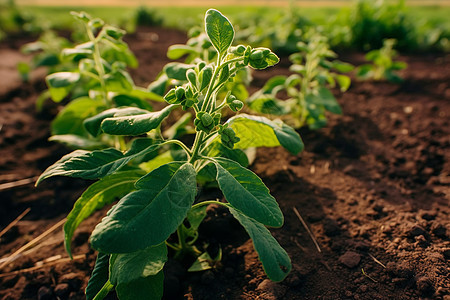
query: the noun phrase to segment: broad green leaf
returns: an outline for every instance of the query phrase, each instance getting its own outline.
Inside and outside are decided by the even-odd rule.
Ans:
[[[168,78],[184,81],[186,81],[187,80],[186,75],[187,70],[195,68],[196,65],[192,64],[187,64],[175,62],[171,62],[173,63],[168,63],[164,68],[164,72],[167,74]]]
[[[37,185],[44,180],[50,177],[57,176],[62,176],[77,177],[87,179],[96,179],[104,177],[118,170],[134,159],[156,150],[159,146],[159,144],[153,144],[144,149],[136,150],[133,143],[130,150],[124,154],[121,152],[113,148],[91,151],[77,150],[64,156],[58,161],[43,172],[36,182]]]
[[[158,127],[161,123],[170,113],[177,105],[169,105],[160,111],[137,115],[131,116],[118,117],[108,118],[104,119],[101,124],[101,129],[106,133],[114,135],[132,135],[130,136],[140,135],[148,132]]]
[[[149,102],[138,97],[135,97],[128,94],[118,94],[112,98],[112,100],[116,105],[117,107],[126,106],[133,106],[150,111],[154,110],[152,106]],[[161,97],[155,94],[153,94],[159,97]]]
[[[206,211],[207,207],[206,205],[198,207],[189,210],[189,211],[187,215],[187,220],[189,221],[190,227],[189,229],[193,229],[193,230],[197,231],[201,223],[207,215]]]
[[[162,270],[156,275],[138,279],[124,284],[119,284],[116,288],[117,295],[120,300],[136,300],[140,299],[151,300],[160,300],[163,295],[163,290],[164,274]]]
[[[80,79],[80,74],[73,72],[58,72],[48,75],[46,78],[47,85],[48,85],[51,97],[55,102],[59,102],[65,98],[69,93],[74,84]]]
[[[47,140],[57,142],[65,145],[70,148],[75,149],[91,150],[95,150],[99,149],[106,148],[109,146],[97,140],[93,140],[88,138],[77,135],[71,134],[65,134],[63,135],[54,135],[52,136]]]
[[[276,115],[284,115],[289,113],[289,110],[285,102],[277,99],[271,95],[262,94],[258,97],[251,97],[253,98],[246,103],[251,109],[255,111],[263,114]]]
[[[322,87],[320,87],[318,93],[319,91],[318,100],[318,104],[322,105],[329,111],[336,114],[342,114],[342,111],[336,99],[329,89]]]
[[[283,223],[283,215],[274,197],[270,195],[269,190],[257,175],[233,161],[222,158],[215,158],[214,162],[217,169],[217,174],[216,179],[222,192],[229,203],[246,215],[266,225],[274,227],[280,227]]]
[[[134,190],[134,184],[143,174],[143,172],[139,170],[129,171],[119,172],[105,177],[91,185],[76,201],[72,210],[67,217],[67,220],[64,225],[65,243],[66,250],[71,257],[71,240],[74,233],[79,224],[94,212],[111,203],[116,199],[120,198]]]
[[[174,160],[171,154],[171,151],[167,151],[146,162],[140,163],[139,167],[147,172],[153,171],[155,169],[163,165],[174,161]]]
[[[119,254],[112,254],[110,261],[110,282],[115,286],[133,281],[145,277],[156,275],[162,270],[164,265],[167,260],[167,247],[164,241],[164,243],[131,253]]]
[[[218,11],[214,9],[209,9],[206,13],[205,18],[205,22],[206,32],[211,42],[219,54],[222,55],[227,52],[233,41],[235,32],[232,25],[228,19]]]
[[[348,63],[342,62],[337,60],[332,62],[332,67],[338,71],[338,72],[343,73],[347,73],[353,70],[354,68],[354,66]]]
[[[171,45],[168,49],[167,53],[167,57],[172,60],[175,60],[180,58],[188,54],[196,53],[195,47],[194,49],[193,47],[186,45],[181,45],[175,44],[177,45]]]
[[[144,88],[140,87],[134,87],[134,89],[128,93],[126,94],[129,95],[131,97],[136,97],[142,100],[149,100],[161,102],[165,102],[164,101],[163,97]],[[148,109],[144,107],[143,107],[141,108]]]
[[[134,84],[132,80],[126,72],[118,71],[111,73],[105,75],[104,80],[105,78],[106,89],[111,92],[126,93],[132,90],[134,86]]]
[[[230,211],[232,214],[246,230],[253,242],[255,249],[258,254],[264,269],[269,278],[274,281],[282,281],[289,273],[291,269],[291,262],[289,257],[285,250],[282,248],[267,228],[258,222],[239,211],[230,207]]]
[[[350,77],[346,76],[347,75],[342,75],[338,74],[337,76],[336,74],[336,79],[340,87],[340,89],[343,93],[344,92],[350,87],[351,81]]]
[[[94,268],[85,291],[86,297],[87,300],[92,300],[102,288],[108,280],[109,276],[109,254],[99,253],[96,260]]]
[[[95,137],[101,133],[101,124],[104,119],[112,117],[125,116],[138,115],[150,113],[149,111],[134,107],[126,107],[122,108],[112,108],[104,111],[92,117],[88,118],[83,121],[83,125],[90,134]]]
[[[192,165],[188,163],[174,162],[162,166],[137,181],[135,185],[138,189],[124,197],[119,202],[95,228],[91,237],[91,244],[93,248],[106,253],[129,253],[162,243],[170,236],[184,220],[195,199],[197,190],[196,185],[196,174]]]
[[[275,147],[281,145],[291,153],[296,154],[302,151],[304,147],[302,140],[298,133],[292,128],[280,121],[272,121],[266,118],[258,116],[254,116],[243,114],[230,118],[227,122],[231,128],[235,131],[240,140],[239,142],[235,144],[235,148],[246,149],[252,147]]]
[[[241,166],[246,167],[249,165],[249,161],[247,156],[245,152],[239,149],[230,149],[224,146],[219,141],[215,141],[208,147],[207,152],[207,156],[214,157],[220,157],[227,158],[234,161],[239,163]]]
[[[82,97],[74,100],[67,104],[65,108],[59,112],[57,116],[53,121],[51,125],[53,135],[58,135],[73,134],[87,137],[88,135],[83,125],[84,120],[90,117],[96,115],[100,111],[102,111],[105,107],[103,101],[97,99],[93,99],[86,97]]]
[[[287,78],[287,77],[283,75],[279,75],[271,78],[266,82],[262,89],[264,92],[265,93],[272,93],[273,90],[281,86],[284,86],[286,82]]]

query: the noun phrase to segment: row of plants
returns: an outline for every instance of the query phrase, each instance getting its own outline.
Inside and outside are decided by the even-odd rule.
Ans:
[[[352,65],[336,60],[337,55],[330,50],[327,38],[310,30],[309,42],[297,42],[297,52],[290,56],[292,75],[272,77],[256,94],[248,95],[247,86],[251,83],[251,69],[261,70],[274,65],[280,60],[270,49],[242,45],[232,46],[236,32],[228,19],[215,9],[206,12],[204,29],[192,28],[187,44],[170,46],[167,54],[170,59],[177,60],[184,58],[184,62],[171,62],[164,67],[158,78],[147,87],[136,87],[127,69],[137,66],[137,60],[122,39],[125,32],[83,12],[72,14],[83,24],[85,40],[75,45],[51,35],[25,47],[29,51],[39,51],[34,60],[34,66],[50,66],[46,80],[48,88],[38,100],[38,107],[49,97],[56,102],[68,102],[52,123],[52,139],[77,150],[62,158],[44,172],[37,183],[54,176],[65,176],[96,180],[77,200],[64,225],[66,251],[71,255],[71,240],[77,227],[94,212],[120,198],[92,233],[90,243],[99,253],[86,293],[88,299],[102,299],[114,288],[120,299],[162,298],[163,268],[169,253],[179,260],[189,256],[194,260],[188,271],[211,269],[220,256],[212,258],[206,246],[198,242],[200,224],[206,215],[206,207],[211,204],[225,206],[250,235],[268,278],[277,281],[282,281],[291,269],[289,257],[265,227],[282,227],[283,216],[276,201],[259,177],[248,169],[256,147],[270,147],[281,146],[295,155],[303,150],[303,141],[295,130],[305,125],[315,130],[326,125],[326,111],[341,114],[341,109],[330,89],[338,86],[342,92],[350,87],[350,78],[343,74],[354,70]],[[391,69],[386,60],[392,62],[392,42],[388,42],[389,51],[380,50],[378,54],[368,54],[375,64],[361,67],[365,76],[379,79],[387,76],[376,68]],[[221,190],[226,202],[215,199],[202,200],[196,186],[216,186]],[[287,94],[289,99],[279,99],[279,93]],[[163,108],[154,112],[154,106]],[[396,64],[393,70],[401,68]]]

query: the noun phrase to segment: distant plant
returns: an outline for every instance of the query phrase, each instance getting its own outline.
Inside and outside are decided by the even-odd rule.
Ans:
[[[270,49],[241,46],[231,47],[235,33],[230,21],[218,11],[211,9],[206,12],[205,21],[206,33],[217,54],[215,62],[209,63],[199,61],[183,71],[188,81],[169,90],[163,98],[169,105],[159,111],[153,112],[134,107],[119,107],[103,111],[83,122],[90,133],[101,133],[111,136],[148,136],[133,139],[125,152],[113,148],[91,151],[77,150],[63,157],[41,175],[37,183],[54,176],[66,176],[100,180],[90,186],[76,202],[64,225],[66,250],[71,254],[71,239],[78,225],[96,210],[120,198],[94,230],[90,238],[91,246],[99,252],[93,272],[86,289],[87,299],[102,299],[114,288],[120,299],[160,299],[163,294],[163,267],[168,258],[168,247],[173,249],[177,258],[192,255],[197,259],[189,271],[207,270],[220,256],[211,259],[209,253],[196,243],[199,236],[198,229],[206,214],[207,205],[214,204],[226,207],[245,229],[253,241],[255,249],[269,278],[275,281],[282,281],[291,270],[291,263],[288,255],[265,226],[278,227],[282,226],[284,219],[278,204],[260,178],[245,167],[247,158],[241,149],[253,147],[272,147],[281,145],[293,154],[299,153],[303,148],[302,140],[295,130],[280,121],[272,121],[266,118],[240,114],[222,122],[221,111],[228,109],[237,113],[245,104],[229,91],[222,97],[218,92],[243,68],[265,69],[279,62],[278,58]],[[160,133],[161,123],[177,108],[194,111],[195,137],[191,148],[176,138],[165,139]],[[198,179],[202,176],[208,176],[216,181],[228,203],[212,200],[196,202]],[[154,162],[159,150],[168,146],[176,146],[181,152],[168,161],[164,159]],[[150,160],[154,165],[144,170],[141,166]],[[83,14],[76,15],[89,24],[93,19],[86,20]],[[176,231],[177,239],[167,240]],[[85,47],[69,51],[78,53]]]
[[[327,111],[340,115],[342,111],[338,103],[330,90],[331,87],[339,86],[341,91],[346,91],[352,82],[348,76],[341,74],[349,72],[354,69],[352,65],[333,59],[338,56],[330,50],[326,38],[318,34],[312,34],[308,43],[298,42],[298,52],[291,55],[290,59],[292,63],[290,70],[295,73],[288,77],[284,76],[275,76],[268,81],[261,90],[252,95],[249,99],[247,103],[251,109],[259,113],[273,115],[285,115],[294,126],[298,128],[306,125],[313,129],[318,129],[326,125],[327,121],[325,113]],[[278,98],[278,94],[283,91],[287,94],[288,99],[282,100]]]
[[[384,40],[389,38],[397,39],[399,48],[407,50],[417,48],[416,31],[412,21],[408,17],[405,12],[405,0],[399,0],[394,4],[389,4],[382,0],[375,1],[371,0],[359,0],[351,13],[349,23],[352,38],[351,45],[360,50],[366,51],[382,47]]]
[[[93,18],[82,11],[81,13],[71,13],[84,25],[87,41],[70,48],[66,48],[61,51],[59,58],[61,64],[57,65],[60,72],[52,73],[46,77],[48,89],[43,96],[48,96],[55,102],[60,102],[66,99],[72,100],[59,113],[52,123],[52,135],[51,140],[64,143],[73,148],[84,149],[95,149],[107,147],[113,145],[119,149],[125,149],[126,145],[122,138],[114,138],[92,131],[84,126],[85,120],[107,109],[125,105],[147,110],[152,108],[147,99],[159,101],[164,101],[161,97],[135,85],[126,67],[137,67],[137,60],[121,37],[126,33],[118,28],[105,24],[101,19]]]
[[[69,70],[74,68],[74,63],[70,61],[65,63],[61,60],[60,55],[63,49],[71,47],[72,43],[65,38],[58,36],[53,30],[45,30],[37,41],[25,44],[20,50],[25,54],[29,54],[33,55],[31,63],[21,62],[18,66],[18,70],[24,80],[27,81],[29,76],[29,72],[40,67],[48,67],[48,74],[52,73]],[[47,95],[45,95],[40,98],[44,100]],[[38,106],[42,104],[41,102]]]
[[[407,68],[407,63],[400,61],[396,61],[394,60],[397,55],[396,51],[393,48],[396,42],[394,39],[386,39],[382,48],[377,50],[373,50],[365,55],[366,60],[371,62],[371,64],[366,64],[362,65],[357,68],[357,77],[366,80],[370,79],[378,81],[381,80],[387,80],[393,83],[400,83],[404,80],[397,74],[398,71]]]
[[[163,23],[163,19],[156,11],[144,6],[140,6],[136,11],[135,16],[135,22],[137,26],[161,26]]]

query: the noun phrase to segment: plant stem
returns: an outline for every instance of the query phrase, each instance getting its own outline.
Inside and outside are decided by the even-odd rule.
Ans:
[[[228,207],[226,203],[223,203],[219,201],[215,200],[209,200],[205,201],[198,203],[194,205],[193,205],[191,209],[193,209],[206,205],[214,204],[218,204],[223,206]]]
[[[191,157],[192,158],[188,161],[192,164],[197,158],[200,147],[203,142],[204,134],[204,133],[202,130],[201,132],[197,132],[195,138],[193,146],[191,152],[192,153]]]
[[[114,287],[109,280],[108,280],[97,294],[94,298],[93,300],[101,300],[105,298],[108,294]]]

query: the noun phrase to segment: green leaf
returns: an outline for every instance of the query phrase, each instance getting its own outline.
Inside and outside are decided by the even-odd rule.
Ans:
[[[118,117],[108,118],[104,119],[101,124],[101,129],[106,133],[114,135],[128,135],[132,136],[139,135],[146,133],[153,129],[157,128],[161,123],[170,113],[178,105],[169,105],[160,111],[137,115],[131,116]]]
[[[280,121],[272,121],[266,118],[257,116],[253,116],[245,114],[241,114],[231,118],[227,122],[231,128],[235,131],[240,140],[239,142],[235,144],[235,148],[246,149],[252,147],[275,147],[281,145],[291,153],[296,154],[302,151],[304,147],[302,140],[298,133],[292,128]]]
[[[143,171],[134,170],[130,171],[119,172],[103,178],[90,186],[76,201],[72,210],[67,217],[67,220],[64,225],[65,243],[65,248],[71,257],[71,240],[74,233],[79,224],[93,213],[108,204],[112,203],[114,200],[122,197],[135,189],[134,184],[142,175]]]
[[[289,257],[285,250],[283,249],[271,234],[269,230],[257,221],[245,215],[241,212],[230,207],[230,211],[232,214],[246,230],[253,242],[255,249],[258,254],[264,269],[269,278],[274,281],[282,281],[289,273],[291,269],[291,262]]]
[[[94,269],[90,278],[89,279],[88,284],[85,291],[86,297],[87,300],[92,300],[102,288],[108,280],[109,276],[109,254],[99,253],[96,260],[95,264]]]
[[[95,137],[101,133],[101,124],[104,119],[112,117],[139,115],[150,113],[149,111],[134,107],[125,107],[123,108],[114,108],[106,110],[92,117],[88,118],[83,121],[83,125],[90,134]]]
[[[63,135],[54,135],[52,136],[47,140],[57,142],[65,145],[70,148],[75,149],[91,150],[95,150],[105,148],[109,146],[97,140],[94,140],[77,135],[71,134],[65,134]]]
[[[119,254],[112,254],[110,261],[110,282],[115,286],[133,281],[138,279],[156,275],[162,270],[164,265],[167,260],[167,247],[164,241],[164,243],[131,253]]]
[[[79,81],[80,77],[80,73],[70,72],[59,72],[48,75],[46,78],[47,85],[48,85],[51,97],[55,102],[59,102],[65,98],[68,94],[75,83]]]
[[[340,89],[342,92],[346,91],[350,87],[351,81],[350,77],[346,76],[347,75],[342,75],[338,74],[337,76],[336,74],[336,79],[340,87]]]
[[[325,88],[326,87],[321,87],[318,92],[319,92],[317,104],[323,105],[327,110],[333,113],[338,114],[342,114],[342,111],[339,104],[334,96],[329,89]]]
[[[234,161],[239,163],[241,166],[246,167],[249,165],[249,161],[247,156],[244,151],[243,151],[239,149],[230,149],[224,146],[219,140],[215,141],[208,147],[207,151],[207,156],[214,157],[220,157],[227,158]]]
[[[84,120],[90,117],[96,115],[100,111],[102,111],[105,107],[103,101],[97,99],[93,99],[86,97],[81,97],[72,101],[62,110],[58,114],[51,124],[52,134],[57,135],[73,134],[87,137],[88,135],[83,125]]]
[[[196,261],[189,267],[188,272],[198,272],[207,270],[212,268],[211,264],[213,261],[213,260],[208,253],[209,252],[205,252],[198,257],[197,257]]]
[[[196,65],[192,64],[187,64],[175,62],[171,62],[173,63],[169,63],[164,67],[164,71],[168,77],[169,78],[178,80],[182,81],[186,81],[187,80],[186,75],[187,70],[195,68]]]
[[[137,145],[133,144],[130,150],[124,154],[116,149],[112,148],[101,150],[96,150],[91,152],[82,150],[77,150],[64,156],[54,164],[45,170],[37,180],[36,185],[49,177],[62,176],[77,177],[87,179],[96,179],[104,177],[118,170],[134,159],[156,150],[159,146],[159,144],[153,144],[144,149],[136,150]]]
[[[93,248],[106,253],[128,253],[159,244],[168,238],[184,220],[195,199],[196,193],[196,173],[193,166],[189,163],[173,162],[162,166],[138,180],[135,185],[139,189],[122,198],[119,202],[95,228],[91,237],[91,244]]]
[[[229,203],[246,215],[266,225],[274,227],[281,227],[284,219],[281,211],[274,197],[270,195],[269,190],[257,175],[233,161],[222,158],[215,158],[214,162],[217,169],[217,174],[216,179],[222,192]]]
[[[285,115],[289,113],[289,110],[285,102],[277,99],[271,95],[262,94],[257,97],[253,97],[246,103],[250,108],[255,111],[263,114],[278,115]]]
[[[164,274],[162,270],[156,275],[138,279],[125,284],[119,284],[116,288],[117,295],[120,300],[135,300],[139,299],[152,300],[160,300],[163,295],[163,290]]]
[[[205,206],[200,206],[189,210],[189,211],[187,215],[187,220],[189,221],[190,227],[189,229],[191,230],[197,231],[200,225],[206,216],[207,214],[206,212],[207,206],[203,205]]]
[[[218,11],[214,9],[210,9],[206,12],[205,19],[205,24],[206,32],[211,42],[219,54],[222,55],[227,52],[233,41],[235,32],[232,25],[228,19]]]
[[[171,154],[171,151],[167,151],[146,162],[140,163],[139,167],[147,172],[153,171],[155,169],[163,165],[174,161],[174,160]]]
[[[167,57],[172,60],[175,60],[180,58],[184,56],[185,55],[192,54],[198,52],[193,47],[186,45],[181,45],[175,44],[177,45],[171,45],[168,49],[167,53]]]
[[[335,61],[332,62],[332,67],[338,71],[338,72],[343,73],[347,73],[353,70],[354,68],[354,66],[348,63],[343,62],[335,60]]]

